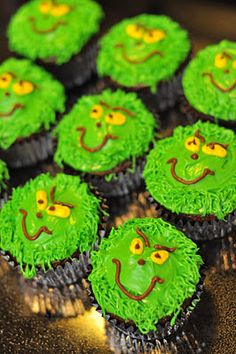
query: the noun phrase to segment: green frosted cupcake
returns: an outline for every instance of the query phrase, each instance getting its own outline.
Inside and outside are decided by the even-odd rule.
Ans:
[[[110,30],[100,41],[100,47],[97,59],[97,70],[100,77],[108,77],[114,86],[121,86],[131,90],[138,91],[141,96],[148,104],[154,108],[164,109],[175,104],[180,86],[180,82],[182,71],[182,67],[188,59],[191,45],[186,31],[181,28],[178,24],[166,16],[162,16],[142,14],[133,18],[126,19],[115,25]]]
[[[92,42],[95,35],[98,34],[103,13],[99,4],[91,0],[31,0],[22,6],[11,19],[8,29],[9,46],[11,50],[32,60],[39,60],[44,63],[52,63],[47,68],[51,69],[56,76],[69,86],[71,86],[75,83],[81,84],[90,77],[93,66],[96,51]]]
[[[186,112],[189,118],[208,120],[214,121],[227,126],[236,127],[236,42],[232,42],[225,40],[217,44],[209,46],[199,52],[195,58],[190,63],[187,68],[183,77],[183,88],[185,100],[183,107],[184,112]]]
[[[48,174],[43,174],[30,181],[23,187],[19,187],[13,191],[12,198],[4,205],[0,214],[1,229],[0,234],[0,249],[14,261],[14,265],[19,267],[25,278],[32,278],[36,276],[37,281],[52,287],[74,282],[81,276],[81,267],[86,258],[86,252],[89,251],[98,238],[98,229],[100,210],[99,200],[91,194],[86,184],[81,182],[79,177],[75,177],[62,174],[53,177]]]
[[[183,234],[172,226],[160,219],[145,218],[143,219],[132,219],[125,223],[123,227],[119,226],[117,230],[113,229],[107,239],[103,239],[98,251],[92,253],[92,272],[89,278],[92,290],[92,295],[111,325],[132,338],[138,338],[151,340],[160,337],[164,337],[180,326],[199,300],[198,286],[201,277],[199,269],[202,264],[202,259],[197,253],[197,246]]]
[[[134,93],[126,93],[120,90],[113,92],[106,90],[101,93],[96,95],[84,96],[76,103],[69,114],[64,117],[55,130],[55,134],[57,138],[57,148],[55,156],[55,160],[59,166],[69,167],[70,173],[82,173],[106,195],[117,195],[126,194],[131,190],[137,187],[141,181],[141,174],[144,163],[144,155],[148,150],[154,138],[155,119],[152,115]]]
[[[236,163],[236,137],[233,131],[208,122],[199,122],[192,126],[180,127],[176,128],[172,137],[166,138],[159,141],[148,157],[144,172],[144,177],[148,190],[153,198],[161,207],[163,217],[176,225],[192,238],[199,239],[212,238],[223,236],[234,229],[236,224],[236,173],[235,169]]]
[[[7,60],[0,65],[0,147],[0,156],[12,167],[21,167],[34,164],[45,159],[53,153],[52,141],[49,134],[50,129],[56,122],[58,117],[57,114],[64,111],[65,96],[63,86],[48,73],[39,67],[34,65],[29,60],[19,60],[11,58]]]

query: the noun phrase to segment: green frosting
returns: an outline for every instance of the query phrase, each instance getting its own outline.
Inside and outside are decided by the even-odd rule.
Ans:
[[[112,229],[108,239],[103,239],[99,251],[92,254],[92,261],[93,269],[89,278],[96,300],[102,309],[104,315],[108,313],[119,317],[126,321],[134,321],[137,326],[142,333],[146,333],[156,329],[157,322],[167,316],[172,316],[171,323],[173,325],[184,301],[192,297],[196,290],[196,286],[200,279],[199,268],[202,263],[201,257],[197,253],[197,246],[183,234],[172,226],[160,219],[144,218],[146,219],[132,219],[125,223],[123,227],[119,226],[118,230]],[[156,283],[153,289],[148,296],[141,300],[132,299],[127,296],[118,286],[115,279],[116,269],[113,259],[119,260],[121,265],[120,272],[120,281],[123,287],[132,295],[141,295],[148,289],[152,279],[156,276],[160,277],[164,281],[161,283]],[[153,247],[157,244],[171,248],[176,247],[175,252],[167,252],[169,257],[163,264],[156,264],[150,256],[158,251]],[[132,253],[130,248],[132,241],[138,238],[143,245],[143,252],[138,255]],[[145,246],[142,238],[136,232],[137,226],[146,235],[150,243],[150,247]],[[142,259],[144,264],[137,263]]]
[[[198,122],[192,126],[178,127],[174,130],[173,136],[159,141],[151,152],[147,159],[147,163],[144,172],[144,177],[148,190],[155,200],[168,209],[178,214],[181,213],[195,215],[214,215],[221,219],[236,209],[236,137],[233,131],[218,126],[207,122]],[[195,134],[198,130],[206,141],[200,143],[198,151],[194,152],[186,148],[186,140],[192,136],[191,140],[196,139]],[[174,162],[168,161],[173,158],[177,159],[175,170],[177,177],[190,181],[203,176],[205,170],[208,169],[212,171],[199,181],[195,183],[187,185],[175,179],[171,172],[171,167]],[[213,153],[219,149],[227,154],[225,157],[207,154],[203,151],[208,145],[208,150]],[[220,147],[219,143],[225,145],[225,147]],[[190,157],[195,154],[198,156]]]
[[[56,112],[63,112],[65,99],[64,88],[59,82],[53,79],[51,75],[39,67],[34,65],[29,60],[19,60],[11,58],[0,65],[0,148],[7,149],[15,142],[17,138],[24,138],[43,129],[48,130],[52,124],[56,122]],[[27,93],[27,89],[32,91]]]
[[[91,96],[85,96],[81,98],[68,115],[64,117],[57,127],[55,133],[58,139],[57,150],[55,156],[55,161],[61,166],[63,162],[77,170],[90,173],[104,171],[108,171],[126,160],[134,159],[143,155],[148,149],[154,137],[155,119],[148,111],[135,93],[126,93],[120,90],[113,92],[106,90],[100,94]],[[88,151],[92,148],[97,151]],[[81,130],[85,128],[85,133]],[[104,146],[101,146],[102,142]]]
[[[185,96],[191,106],[201,113],[212,116],[216,119],[231,120],[236,120],[236,42],[232,42],[224,40],[218,44],[209,46],[199,52],[195,58],[191,61],[186,70],[183,79],[183,87]]]
[[[155,93],[157,84],[162,80],[167,80],[171,79],[177,70],[187,57],[190,50],[190,43],[187,32],[180,27],[178,23],[172,21],[169,17],[143,14],[136,17],[124,20],[112,27],[110,31],[104,36],[100,42],[100,49],[97,61],[97,68],[100,76],[108,76],[113,80],[122,85],[127,87],[150,86]]]
[[[5,163],[1,159],[0,161],[0,192],[4,189],[6,185],[6,181],[9,179],[9,175],[7,167]]]
[[[80,51],[93,35],[99,31],[100,24],[103,14],[101,7],[96,2],[89,0],[33,0],[28,2],[20,8],[12,19],[8,28],[8,34],[10,49],[33,60],[38,59],[45,61],[52,61],[57,64],[61,64],[69,61],[72,55],[79,53]]]
[[[43,174],[34,179],[29,181],[24,187],[15,189],[13,192],[12,199],[5,204],[0,214],[0,222],[1,226],[0,237],[0,248],[11,253],[17,260],[25,277],[29,278],[34,277],[38,266],[44,269],[51,268],[51,263],[55,261],[59,261],[72,256],[77,249],[81,252],[88,251],[96,240],[99,220],[99,200],[89,192],[87,184],[80,182],[80,178],[62,174],[52,177],[48,174]],[[27,231],[31,238],[43,226],[50,230],[51,235],[44,231],[36,240],[31,240],[27,239],[24,233],[22,224],[23,220],[23,213],[20,209],[25,210],[28,214],[25,221]],[[48,208],[66,208],[57,203],[58,201],[65,203],[70,203],[73,207],[66,207],[70,214],[63,218],[55,215],[48,214]],[[41,210],[37,201],[42,198],[36,194],[39,191],[45,191],[47,196],[47,203],[45,203],[45,209]],[[50,195],[51,187],[55,187],[54,204]]]

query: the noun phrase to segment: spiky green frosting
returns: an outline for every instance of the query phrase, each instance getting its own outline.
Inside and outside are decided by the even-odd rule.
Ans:
[[[199,52],[196,56],[190,63],[186,69],[183,79],[183,87],[185,96],[190,105],[195,109],[203,114],[213,116],[216,120],[221,119],[227,121],[229,120],[236,121],[236,42],[232,42],[225,40],[218,44],[209,46]]]
[[[81,183],[80,178],[61,174],[52,177],[47,173],[29,181],[24,187],[19,187],[13,191],[12,199],[5,204],[0,214],[1,231],[0,232],[0,248],[5,251],[9,252],[18,262],[25,277],[30,278],[36,275],[37,267],[44,269],[52,267],[52,262],[59,261],[72,256],[74,252],[78,250],[81,252],[88,251],[96,240],[99,220],[99,200],[89,192],[87,184]],[[26,238],[26,232],[31,239],[42,229],[43,229],[37,239],[33,240]],[[24,221],[24,217],[25,211],[27,214]]]
[[[155,147],[148,156],[146,166],[144,172],[144,177],[148,190],[155,200],[171,211],[179,214],[202,215],[200,216],[213,215],[220,219],[224,219],[225,216],[236,209],[236,137],[233,131],[218,126],[208,122],[198,122],[192,126],[180,127],[176,128],[172,137],[166,138],[158,141]],[[201,139],[197,138],[199,132]]]
[[[19,60],[11,58],[7,60],[0,65],[0,148],[7,149],[19,138],[25,138],[42,130],[48,130],[52,124],[56,122],[56,116],[57,112],[64,112],[65,95],[63,86],[44,70],[27,60]]]
[[[79,99],[69,114],[62,119],[55,131],[58,140],[55,160],[60,166],[64,163],[77,170],[90,173],[102,172],[108,171],[126,160],[135,159],[143,155],[148,149],[154,137],[155,118],[152,116],[135,93],[126,93],[120,90],[113,92],[106,90],[99,94],[91,96],[85,96]]]
[[[201,257],[197,253],[197,246],[183,234],[172,226],[160,219],[145,218],[129,220],[123,227],[119,226],[117,230],[112,229],[108,239],[103,239],[99,251],[92,253],[92,272],[89,277],[94,295],[104,314],[111,314],[119,317],[125,321],[133,321],[142,333],[147,333],[156,329],[157,321],[171,315],[171,324],[173,325],[185,300],[191,298],[196,290],[196,286],[200,279],[199,268],[202,263]],[[139,296],[145,293],[154,277],[158,277],[163,281],[155,284],[151,292],[141,300],[132,299],[124,293],[117,284],[116,275],[117,267],[115,259],[120,262],[120,269],[119,280],[124,289],[131,295]],[[145,234],[149,242],[149,246],[145,245],[144,239],[137,232],[137,227]],[[170,252],[161,252],[157,250],[156,245],[172,248]],[[160,264],[161,257],[165,257],[169,257]],[[135,250],[140,250],[139,254],[134,254]],[[159,264],[154,261],[159,259]]]
[[[133,18],[124,20],[112,27],[108,33],[100,40],[100,48],[97,60],[97,68],[99,76],[108,76],[114,81],[124,86],[131,87],[148,86],[155,92],[158,83],[163,80],[167,80],[171,79],[180,66],[186,59],[190,50],[190,43],[187,32],[180,27],[179,24],[173,21],[168,16],[160,16],[143,14]]]
[[[1,159],[0,161],[0,193],[2,192],[5,186],[6,182],[9,178],[9,174],[8,171],[7,166]]]
[[[45,61],[51,61],[57,64],[61,64],[69,61],[72,56],[80,52],[81,50],[91,37],[99,31],[100,24],[103,14],[101,7],[95,2],[91,0],[32,0],[23,5],[12,18],[8,30],[9,45],[12,50],[33,60],[38,59]]]

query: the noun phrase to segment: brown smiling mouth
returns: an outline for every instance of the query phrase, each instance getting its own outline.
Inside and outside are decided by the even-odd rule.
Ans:
[[[9,117],[14,114],[16,110],[24,108],[24,105],[20,104],[21,103],[16,103],[13,107],[9,112],[5,113],[0,112],[0,117]]]
[[[127,54],[125,49],[124,44],[120,43],[119,43],[115,45],[115,48],[121,48],[121,51],[123,59],[128,62],[132,64],[139,64],[143,63],[147,61],[154,56],[158,56],[163,57],[163,53],[157,50],[155,50],[151,52],[144,57],[140,59],[133,59],[129,58]]]
[[[50,230],[45,226],[40,227],[40,228],[35,234],[31,236],[27,231],[26,223],[26,219],[28,214],[26,210],[22,209],[19,209],[20,213],[23,214],[22,221],[22,230],[24,234],[24,235],[28,240],[33,241],[35,240],[44,232],[49,235],[53,234],[52,233],[52,231]]]
[[[80,131],[81,131],[80,142],[82,148],[87,151],[91,153],[97,152],[98,151],[102,149],[110,139],[113,140],[119,139],[117,138],[119,137],[110,134],[106,134],[104,137],[102,143],[97,146],[93,148],[89,147],[84,143],[84,139],[86,132],[86,128],[84,127],[80,127],[75,130]]]
[[[232,91],[236,86],[236,81],[230,86],[227,88],[222,87],[221,85],[216,82],[212,74],[213,73],[205,72],[201,75],[204,77],[209,77],[210,80],[213,85],[219,90],[224,93],[228,93]]]
[[[122,292],[128,297],[134,300],[139,301],[143,300],[145,298],[151,293],[154,288],[156,283],[162,284],[165,281],[157,276],[155,276],[153,277],[149,286],[145,292],[143,294],[136,296],[127,291],[121,283],[120,280],[121,264],[119,260],[114,258],[113,257],[112,261],[116,266],[116,272],[115,279],[116,283]]]
[[[167,161],[168,164],[171,163],[171,173],[174,179],[183,184],[188,185],[194,184],[200,181],[206,177],[208,175],[215,175],[215,172],[207,168],[205,168],[202,174],[198,177],[192,180],[186,180],[176,175],[175,169],[177,162],[177,158],[172,158]]]
[[[32,30],[33,31],[39,34],[47,34],[53,32],[59,27],[66,24],[67,23],[63,20],[60,20],[58,21],[53,25],[49,28],[47,29],[40,29],[36,26],[35,19],[34,17],[30,17],[29,20],[31,22],[31,26]]]

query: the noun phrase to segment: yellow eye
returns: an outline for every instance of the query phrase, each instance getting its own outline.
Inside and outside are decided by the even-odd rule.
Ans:
[[[61,218],[66,218],[70,216],[71,211],[69,207],[55,204],[47,207],[46,211],[48,215],[55,216]]]
[[[217,68],[222,68],[226,67],[227,63],[227,59],[223,53],[219,53],[221,54],[217,54],[215,57],[215,61],[214,63]]]
[[[128,35],[129,36],[136,39],[141,39],[143,37],[144,31],[143,27],[137,24],[131,24],[126,27],[126,32]]]
[[[126,116],[121,113],[111,112],[113,113],[108,114],[105,118],[105,119],[108,124],[117,125],[123,125],[126,121]]]
[[[151,260],[155,263],[160,265],[167,261],[169,257],[169,252],[168,252],[164,250],[158,250],[160,251],[153,252],[151,255]]]
[[[200,149],[200,139],[194,136],[190,137],[185,141],[185,148],[192,152],[198,152]]]
[[[208,144],[203,146],[202,149],[203,153],[208,154],[206,155],[211,155],[224,158],[227,154],[227,148],[221,145],[222,144],[214,143],[210,143]]]
[[[102,117],[103,113],[103,109],[102,106],[98,105],[95,105],[95,107],[94,105],[90,114],[90,117],[94,119],[98,119]]]
[[[65,15],[70,11],[70,7],[68,5],[64,4],[60,4],[58,5],[54,5],[51,10],[50,12],[52,16],[57,17],[59,17]]]
[[[136,238],[132,240],[130,247],[130,251],[134,254],[139,255],[143,253],[143,248],[144,248],[142,240],[138,239],[140,238]]]
[[[232,64],[233,69],[236,69],[236,60],[234,60]]]
[[[144,36],[144,41],[149,44],[157,42],[165,38],[165,32],[161,30],[149,30],[149,32],[148,30]]]
[[[44,210],[47,206],[48,201],[47,200],[47,195],[45,191],[43,190],[39,190],[38,192],[37,190],[36,197],[37,206],[38,210]]]
[[[34,85],[29,81],[19,81],[13,85],[13,91],[18,95],[26,95],[30,93],[34,90]]]
[[[13,78],[13,76],[9,73],[5,73],[1,75],[0,76],[0,88],[3,89],[8,88]]]
[[[52,7],[52,5],[51,1],[44,1],[42,2],[41,2],[39,7],[39,11],[44,14],[49,13]]]

